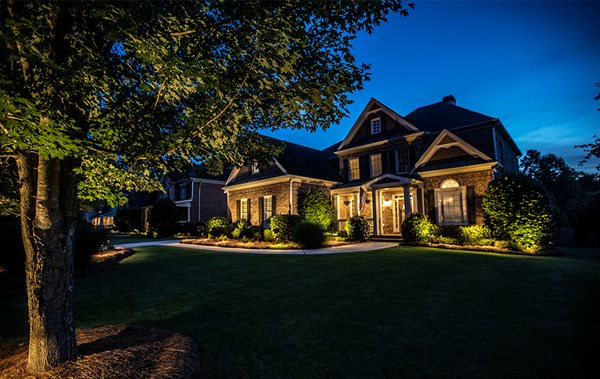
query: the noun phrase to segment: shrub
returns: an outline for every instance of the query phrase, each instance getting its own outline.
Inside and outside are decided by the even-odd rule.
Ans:
[[[466,245],[484,245],[483,241],[490,239],[491,233],[488,227],[483,225],[471,225],[469,226],[461,226],[459,229],[459,236],[458,240],[461,244]]]
[[[277,241],[282,242],[287,242],[293,240],[293,235],[292,231],[295,225],[300,221],[300,217],[297,215],[273,215],[270,220],[271,231],[272,231]]]
[[[344,230],[342,230],[337,232],[337,236],[341,238],[348,238],[348,233]]]
[[[321,247],[325,241],[325,236],[324,231],[321,225],[319,224],[306,221],[301,221],[294,226],[293,231],[293,241],[299,243],[304,247],[309,249],[313,249]]]
[[[226,218],[219,216],[215,216],[208,220],[205,225],[205,231],[209,237],[216,237],[221,236],[227,233],[228,222]],[[219,230],[212,230],[216,228]]]
[[[452,245],[458,245],[460,244],[458,240],[458,239],[450,237],[439,235],[433,235],[430,240],[431,243],[445,244]]]
[[[304,190],[298,194],[298,208],[300,217],[308,222],[319,224],[323,230],[331,230],[336,218],[334,205],[329,197],[321,190]]]
[[[263,238],[265,242],[272,242],[276,241],[275,235],[271,229],[265,229],[263,232]]]
[[[121,232],[126,233],[132,232],[136,229],[142,229],[141,221],[142,223],[141,209],[122,208],[118,210],[115,215],[113,220],[115,229]]]
[[[178,213],[176,204],[172,200],[164,199],[154,204],[149,215],[149,233],[156,233],[158,236],[165,237],[171,236],[177,232],[178,224],[177,220]]]
[[[356,215],[348,219],[345,225],[345,229],[348,235],[348,239],[352,241],[366,241],[369,237],[369,231],[370,227],[365,217]]]
[[[523,251],[532,252],[537,252],[550,241],[552,235],[553,221],[551,211],[544,188],[537,182],[521,174],[512,174],[492,181],[488,187],[483,199],[483,208],[486,221],[491,230],[494,237],[509,240],[516,243]]]
[[[456,240],[460,240],[461,236],[461,229],[460,231],[461,226],[455,225],[450,225],[438,224],[440,225],[435,225],[433,233],[438,236],[441,236],[451,238]]]
[[[74,262],[76,268],[81,268],[86,266],[89,262],[92,255],[99,249],[101,245],[107,241],[107,232],[105,229],[95,228],[92,224],[85,222],[81,222],[78,226],[77,231],[74,253]]]
[[[427,216],[419,214],[413,213],[403,220],[402,227],[402,235],[404,240],[408,242],[430,242],[431,238],[434,233],[434,226],[431,222]]]

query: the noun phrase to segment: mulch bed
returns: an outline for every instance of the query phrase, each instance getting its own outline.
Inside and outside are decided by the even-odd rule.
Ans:
[[[199,238],[195,239],[184,239],[179,242],[185,244],[200,245],[235,248],[258,249],[286,250],[295,249],[302,249],[301,245],[294,243],[286,243],[266,242],[262,241],[244,242],[237,240],[218,240],[206,238]],[[327,241],[322,247],[330,247],[350,244],[352,242],[340,241]]]
[[[416,246],[439,248],[446,249],[459,250],[463,250],[494,253],[505,254],[519,255],[532,256],[559,256],[564,255],[558,251],[554,250],[549,250],[541,251],[537,253],[529,253],[521,251],[513,250],[491,246],[463,245],[448,244],[434,243],[403,243],[403,245]]]
[[[196,378],[206,376],[199,364],[200,360],[196,346],[191,338],[169,331],[141,327],[123,326],[107,326],[91,329],[77,329],[79,355],[77,359],[65,363],[50,371],[30,376],[26,369],[27,357],[27,344],[0,346],[0,378],[114,378]]]

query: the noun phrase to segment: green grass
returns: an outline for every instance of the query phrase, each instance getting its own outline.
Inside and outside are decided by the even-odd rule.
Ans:
[[[200,251],[156,246],[137,249],[137,253],[117,266],[97,275],[81,278],[76,281],[76,319],[78,327],[92,327],[107,324],[143,325],[173,330],[193,337],[200,348],[203,365],[210,377],[510,377],[581,377],[590,367],[599,350],[600,252],[578,250],[565,257],[542,257],[516,256],[410,247],[401,247],[375,252],[318,256],[273,256],[205,253]],[[24,337],[27,327],[24,291],[0,292],[0,335],[9,338]]]

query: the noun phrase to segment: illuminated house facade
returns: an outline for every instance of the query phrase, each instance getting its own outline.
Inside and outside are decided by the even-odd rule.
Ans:
[[[490,181],[501,171],[518,171],[517,158],[521,153],[500,120],[457,106],[453,96],[447,96],[440,102],[419,108],[403,117],[375,99],[371,99],[344,139],[321,152],[292,143],[270,166],[263,169],[244,167],[234,170],[228,178],[225,188],[229,215],[232,220],[247,219],[256,225],[276,214],[297,212],[295,200],[301,188],[320,188],[330,195],[337,211],[337,230],[343,230],[346,220],[355,215],[361,215],[368,219],[373,235],[400,235],[402,221],[410,213],[427,214],[435,223],[459,225],[483,223],[482,197]]]

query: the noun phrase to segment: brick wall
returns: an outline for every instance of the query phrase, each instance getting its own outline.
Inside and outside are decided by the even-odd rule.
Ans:
[[[423,179],[425,187],[425,207],[430,218],[435,222],[436,217],[434,189],[438,189],[443,181],[447,179],[453,179],[457,181],[460,186],[467,186],[467,192],[468,216],[470,224],[483,224],[482,198],[488,185],[492,179],[492,170],[485,170],[475,172],[442,176]]]
[[[260,225],[260,198],[266,196],[274,196],[275,200],[275,207],[273,213],[274,215],[289,214],[290,210],[290,183],[287,182],[273,184],[261,185],[251,188],[236,190],[229,190],[228,210],[230,219],[234,221],[239,219],[237,207],[237,201],[243,199],[249,199],[250,203],[250,224],[255,225]],[[319,182],[294,181],[292,184],[292,201],[291,214],[297,214],[297,201],[299,192],[306,189],[322,189],[329,197],[329,189]]]
[[[223,189],[223,184],[202,182],[200,188],[200,197],[201,201],[199,218],[202,223],[215,216],[227,217],[227,197]],[[200,183],[195,183],[195,185],[200,185]]]

